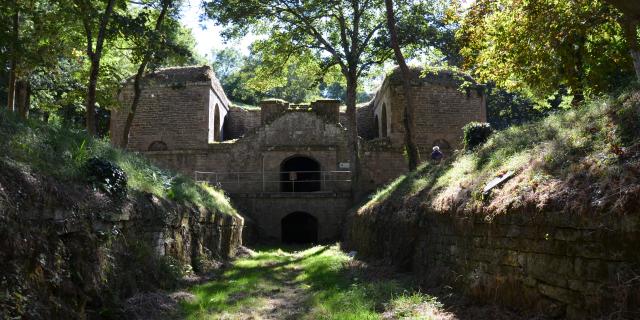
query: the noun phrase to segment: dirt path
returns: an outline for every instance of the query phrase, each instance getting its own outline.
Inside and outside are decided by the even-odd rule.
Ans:
[[[270,268],[274,267],[275,273],[271,275],[273,277],[276,288],[264,291],[250,292],[242,292],[234,296],[230,297],[229,301],[232,305],[235,300],[241,300],[249,295],[256,294],[260,297],[261,304],[247,308],[243,308],[235,312],[222,314],[220,319],[262,319],[266,320],[295,319],[299,319],[305,312],[307,308],[305,303],[310,295],[301,286],[302,284],[295,279],[301,272],[300,268],[291,267],[277,268],[275,263],[265,267]]]

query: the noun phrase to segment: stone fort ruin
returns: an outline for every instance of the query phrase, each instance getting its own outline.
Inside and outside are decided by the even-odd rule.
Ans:
[[[159,165],[223,188],[254,230],[253,234],[261,240],[292,242],[321,242],[339,238],[344,215],[353,204],[352,191],[371,192],[407,171],[407,162],[403,154],[404,127],[402,123],[404,100],[399,73],[393,73],[386,78],[371,102],[357,106],[357,116],[362,168],[358,186],[352,185],[350,155],[347,146],[346,116],[337,100],[320,100],[307,104],[293,104],[280,100],[264,100],[255,108],[249,109],[233,106],[209,66],[162,69],[146,76],[138,109],[130,132],[128,149],[142,153]],[[448,153],[461,146],[462,126],[472,121],[486,121],[485,98],[482,88],[466,76],[444,71],[423,75],[420,69],[414,69],[412,87],[415,106],[415,129],[416,141],[423,157],[427,157],[435,144]],[[112,113],[110,130],[113,143],[120,141],[129,105],[133,96],[133,85],[129,81],[118,95],[124,109]]]

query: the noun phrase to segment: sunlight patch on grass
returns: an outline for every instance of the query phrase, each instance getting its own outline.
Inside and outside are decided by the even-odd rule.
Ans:
[[[254,256],[238,260],[215,281],[195,287],[191,290],[196,296],[196,301],[182,304],[184,315],[189,319],[239,319],[250,315],[259,318],[261,310],[269,300],[272,290],[283,290],[287,286],[293,286],[300,299],[297,305],[288,306],[301,311],[295,315],[295,319],[381,319],[385,310],[405,308],[400,311],[407,314],[421,315],[425,301],[436,301],[431,297],[414,290],[414,285],[407,280],[387,279],[373,279],[365,275],[362,270],[354,269],[351,258],[341,251],[338,245],[333,246],[317,246],[303,250],[287,249],[270,249],[258,250]],[[409,305],[412,301],[419,303],[413,308]],[[418,319],[430,319],[424,317]]]

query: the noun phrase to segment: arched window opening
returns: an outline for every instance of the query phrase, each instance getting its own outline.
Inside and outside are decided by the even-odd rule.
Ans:
[[[283,243],[306,244],[316,243],[318,240],[318,222],[316,218],[310,214],[305,212],[294,212],[284,217],[281,221],[281,239]]]
[[[377,115],[376,114],[374,121],[374,136],[375,138],[380,137],[379,124],[379,119]]]
[[[167,144],[162,141],[153,141],[150,145],[149,144],[148,151],[164,151],[168,150],[168,148]]]
[[[233,139],[233,135],[231,131],[229,118],[229,114],[226,114],[223,120],[222,131],[222,141]]]
[[[312,192],[321,190],[321,179],[320,164],[316,161],[310,158],[302,156],[297,156],[286,159],[281,165],[281,192]]]
[[[386,104],[383,104],[381,115],[381,130],[380,137],[386,137],[388,136],[387,127],[387,117]]]
[[[220,113],[218,105],[216,103],[214,111],[214,141],[218,142],[223,140],[221,138],[220,117]]]

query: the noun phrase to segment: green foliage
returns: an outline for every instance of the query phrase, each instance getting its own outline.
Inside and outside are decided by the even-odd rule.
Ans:
[[[471,150],[484,143],[485,143],[493,132],[493,129],[489,123],[470,122],[462,128],[463,132],[463,142],[465,150]]]
[[[111,196],[123,198],[127,195],[127,177],[123,170],[111,162],[100,158],[91,158],[85,163],[84,168],[85,174],[87,181],[95,187],[99,188]],[[84,148],[85,144],[84,141],[80,148],[81,157],[85,159],[87,151]]]
[[[305,56],[293,56],[285,61],[273,62],[273,57],[266,48],[267,44],[259,40],[253,47],[251,56],[242,56],[237,50],[230,48],[213,52],[212,65],[226,93],[231,100],[254,105],[267,98],[279,98],[296,103],[308,102],[319,98],[321,94],[319,87],[320,82],[316,79],[317,67],[312,60]]]
[[[34,119],[24,122],[17,119],[3,109],[0,113],[0,150],[3,150],[1,161],[11,161],[25,168],[66,181],[91,182],[103,183],[106,178],[110,179],[106,191],[121,194],[122,184],[125,183],[129,191],[148,192],[160,197],[169,198],[181,202],[188,202],[228,214],[238,214],[222,192],[204,184],[195,183],[192,179],[156,167],[147,159],[141,156],[114,148],[105,140],[89,138],[83,130],[70,128],[58,123],[44,123]],[[93,165],[87,164],[90,159],[99,159],[111,163],[105,166],[103,174],[87,174],[87,167]],[[127,177],[126,182],[122,180],[120,172],[116,174],[115,167],[120,168]],[[111,173],[116,175],[111,178]]]
[[[466,65],[482,81],[495,81],[498,87],[527,94],[539,101],[543,101],[563,88],[567,88],[569,95],[576,95],[579,101],[582,94],[597,94],[610,91],[626,81],[632,76],[632,66],[621,28],[618,23],[619,14],[600,1],[556,1],[480,0],[473,3],[463,21],[457,37],[462,44]]]
[[[82,17],[89,17],[89,25],[93,38],[97,37],[97,25],[104,10],[104,1],[69,1],[21,0],[0,2],[0,22],[6,26],[11,26],[12,16],[16,11],[20,13],[19,37],[15,52],[11,51],[13,40],[10,27],[0,30],[0,64],[6,67],[14,54],[18,56],[17,73],[18,79],[27,81],[31,86],[31,116],[47,118],[54,113],[56,117],[61,117],[67,125],[83,127],[85,123],[85,104],[90,61],[86,55],[87,45],[86,31]],[[159,0],[147,0],[134,4],[118,1],[107,31],[96,94],[99,132],[102,137],[107,134],[108,110],[119,106],[115,98],[123,81],[136,71],[136,65],[144,52],[151,49],[155,52],[149,68],[200,63],[202,59],[193,54],[195,41],[189,30],[180,23],[177,14],[181,2],[175,0],[170,13],[159,32],[153,32],[153,23],[158,14]],[[0,70],[0,105],[6,105],[7,67]]]
[[[640,138],[640,94],[637,91],[629,93],[623,94],[618,98],[617,104],[621,104],[620,108],[611,110],[611,115],[619,128],[620,142],[624,145],[632,145],[633,143],[637,143]]]
[[[522,124],[541,119],[548,115],[552,112],[560,109],[560,103],[559,98],[549,102],[547,107],[541,106],[532,100],[521,94],[516,92],[510,92],[502,89],[496,88],[490,85],[487,95],[487,120],[495,130],[507,129],[509,126]]]

